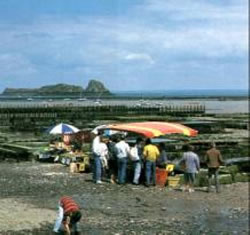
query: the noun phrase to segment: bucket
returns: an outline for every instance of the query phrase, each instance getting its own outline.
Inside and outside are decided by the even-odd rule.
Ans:
[[[166,183],[167,179],[168,172],[164,169],[156,168],[156,185],[158,185],[162,187],[164,187]]]
[[[169,186],[174,188],[179,186],[180,178],[180,176],[169,176],[168,179],[168,186]]]

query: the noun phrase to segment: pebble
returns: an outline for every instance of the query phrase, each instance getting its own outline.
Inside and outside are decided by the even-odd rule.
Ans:
[[[77,200],[82,202],[84,216],[85,218],[81,224],[81,228],[84,234],[101,234],[102,228],[105,234],[121,235],[130,234],[163,234],[187,234],[187,231],[194,229],[201,234],[209,234],[206,225],[202,225],[200,218],[202,215],[202,221],[206,219],[210,210],[214,212],[217,206],[213,204],[214,194],[209,195],[212,201],[206,200],[207,194],[200,192],[191,196],[176,191],[167,195],[164,191],[156,189],[148,190],[141,186],[137,192],[131,193],[131,187],[124,186],[121,193],[118,185],[112,185],[112,192],[106,190],[108,184],[98,187],[90,181],[85,182],[86,178],[85,174],[80,175],[83,183],[80,187],[76,177],[69,178],[61,174],[53,175],[53,179],[49,183],[47,178],[36,177],[28,178],[24,175],[13,180],[9,180],[9,173],[5,170],[2,174],[4,177],[0,181],[5,183],[7,178],[7,187],[0,184],[0,194],[15,197],[17,193],[20,198],[26,198],[27,202],[32,195],[32,205],[38,206],[45,206],[56,210],[56,204],[58,200],[58,195],[62,193],[75,196]],[[224,220],[230,222],[230,232],[237,230],[237,224],[238,220],[229,220],[239,218],[247,209],[240,207],[241,203],[238,203],[238,193],[228,192],[228,195],[219,195],[218,202],[222,199],[222,203],[218,205],[218,210],[225,208],[225,216]],[[47,226],[46,230],[39,230],[45,233],[36,233],[38,230],[25,231],[21,234],[50,234],[45,231],[50,231],[51,227]],[[59,183],[63,182],[68,184],[66,188]],[[211,234],[215,234],[212,227],[209,231]],[[43,205],[38,200],[42,198]],[[235,197],[231,204],[232,195]],[[231,206],[229,212],[227,206]],[[27,182],[27,184],[20,184],[23,182]],[[197,201],[194,200],[197,194]],[[28,172],[30,168],[25,168]],[[239,231],[238,234],[243,234]],[[194,209],[192,211],[192,204]],[[10,232],[9,234],[15,234]]]
[[[136,201],[139,202],[141,201],[141,198],[137,197],[136,196]]]

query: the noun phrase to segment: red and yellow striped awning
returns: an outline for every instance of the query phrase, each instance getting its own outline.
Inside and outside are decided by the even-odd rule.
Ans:
[[[107,125],[105,129],[116,130],[121,131],[132,132],[143,135],[144,136],[150,138],[156,137],[168,134],[181,134],[189,136],[196,136],[198,133],[198,131],[178,123],[164,122],[134,122],[136,123],[116,124]]]

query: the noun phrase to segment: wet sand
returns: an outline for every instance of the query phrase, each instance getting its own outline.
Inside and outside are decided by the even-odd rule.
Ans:
[[[50,234],[56,217],[56,208],[58,199],[64,195],[71,195],[82,207],[83,218],[79,224],[83,234],[114,234],[118,235],[127,234],[249,234],[249,192],[248,183],[237,183],[230,185],[223,185],[220,195],[213,192],[208,194],[204,188],[199,188],[193,193],[183,192],[166,188],[154,187],[146,188],[142,185],[136,186],[129,184],[123,186],[115,185],[105,182],[101,186],[91,183],[91,173],[75,174],[69,174],[69,168],[58,164],[44,164],[35,162],[9,163],[1,162],[0,167],[0,202],[1,206],[0,221],[0,234]]]

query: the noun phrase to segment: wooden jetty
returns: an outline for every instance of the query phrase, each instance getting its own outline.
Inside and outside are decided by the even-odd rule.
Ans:
[[[126,118],[138,116],[147,116],[151,115],[158,116],[192,116],[205,114],[205,105],[190,105],[176,106],[172,105],[164,106],[145,106],[139,107],[120,105],[112,105],[90,106],[63,106],[54,104],[49,106],[33,105],[34,106],[23,105],[12,107],[0,106],[0,127],[11,127],[17,129],[23,130],[37,127],[48,126],[52,124],[60,122],[81,123],[97,120],[116,120],[116,117],[126,117]]]

